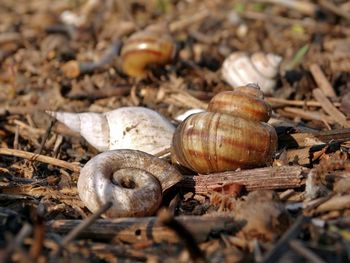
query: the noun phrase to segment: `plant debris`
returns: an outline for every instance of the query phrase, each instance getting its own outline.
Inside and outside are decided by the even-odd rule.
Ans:
[[[350,255],[350,3],[344,0],[294,1],[253,1],[231,0],[206,1],[135,0],[21,1],[1,0],[0,5],[0,252],[0,262],[116,262],[120,260],[138,262],[350,262]],[[161,207],[153,216],[109,219],[100,217],[112,206],[108,203],[92,214],[79,198],[77,185],[80,169],[99,152],[78,134],[59,122],[54,122],[44,111],[84,112],[108,112],[121,107],[134,106],[147,107],[163,115],[176,126],[190,114],[206,109],[211,98],[220,92],[234,89],[222,77],[222,63],[234,52],[241,52],[249,57],[256,53],[275,54],[281,58],[281,63],[266,100],[272,105],[273,113],[269,122],[277,130],[278,146],[271,166],[209,174],[198,174],[179,167],[184,179],[164,194]],[[120,53],[130,36],[154,24],[167,27],[175,48],[171,61],[146,65],[143,77],[130,77],[123,70],[123,59]],[[166,149],[154,155],[170,161],[171,152]]]

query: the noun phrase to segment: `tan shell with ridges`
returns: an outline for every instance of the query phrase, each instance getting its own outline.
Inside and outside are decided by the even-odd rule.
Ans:
[[[174,134],[172,145],[172,161],[200,173],[205,173],[220,172],[242,168],[249,168],[263,166],[271,163],[275,151],[277,147],[277,135],[275,129],[270,125],[259,120],[267,121],[271,113],[271,108],[263,101],[259,98],[238,90],[229,92],[220,93],[213,98],[209,105],[209,110],[214,111],[195,114],[190,116],[178,126]],[[233,107],[228,102],[232,100]]]
[[[91,212],[95,212],[102,206],[109,201],[113,203],[112,207],[105,213],[105,217],[116,218],[114,217],[148,216],[154,214],[161,202],[163,193],[182,179],[182,175],[171,165],[165,161],[156,157],[140,151],[130,150],[115,150],[102,153],[92,158],[82,169],[78,181],[78,191],[81,199]]]

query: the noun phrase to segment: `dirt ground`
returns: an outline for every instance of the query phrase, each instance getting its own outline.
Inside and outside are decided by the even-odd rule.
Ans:
[[[350,262],[350,1],[340,0],[290,1],[285,0],[221,1],[189,1],[155,0],[147,1],[95,0],[25,1],[0,0],[0,262],[274,262]],[[91,212],[79,197],[77,183],[81,168],[100,151],[85,137],[56,120],[45,111],[102,113],[129,106],[146,107],[161,114],[175,127],[181,123],[179,116],[191,109],[206,110],[209,102],[217,94],[258,80],[249,78],[252,59],[257,53],[278,55],[278,66],[263,61],[263,68],[271,71],[273,76],[266,78],[274,84],[265,91],[265,99],[273,108],[269,122],[277,132],[278,146],[273,153],[272,160],[256,167],[226,171],[195,172],[175,164],[183,179],[169,188],[161,198],[161,208],[146,217],[100,218],[110,208],[107,203],[100,211]],[[126,49],[134,50],[139,43],[162,40],[173,48],[165,59],[167,45],[156,51],[147,51],[149,56],[158,55],[157,61],[141,68],[137,77],[128,71]],[[240,84],[230,84],[224,72],[224,60],[238,50],[241,62],[236,64],[241,76],[245,69],[248,77]],[[170,164],[174,153],[167,147],[152,153]],[[153,25],[160,27],[156,40],[147,34],[146,28]],[[144,54],[137,51],[129,53],[139,62]],[[143,35],[133,42],[129,39],[139,32]],[[98,124],[91,120],[91,129]]]

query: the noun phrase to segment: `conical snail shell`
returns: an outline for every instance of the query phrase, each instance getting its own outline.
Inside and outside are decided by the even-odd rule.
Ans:
[[[53,112],[46,112],[73,130],[79,133],[94,147],[100,151],[104,151],[118,149],[131,149],[143,151],[152,154],[162,151],[170,147],[172,138],[175,128],[167,119],[155,111],[142,107],[124,107],[105,113],[93,113],[89,112],[83,113]]]
[[[77,184],[79,195],[81,199],[90,211],[94,212],[110,200],[114,204],[104,215],[109,218],[136,216],[148,216],[153,214],[158,208],[162,200],[162,196],[165,191],[180,181],[182,176],[172,165],[156,157],[140,151],[130,150],[115,150],[101,153],[90,160],[82,169]]]
[[[219,172],[241,168],[248,168],[262,166],[271,163],[275,151],[277,147],[277,135],[275,129],[270,125],[260,121],[267,121],[271,112],[269,105],[259,98],[251,95],[251,85],[238,90],[221,93],[215,96],[209,104],[208,110],[215,111],[195,114],[190,116],[178,126],[174,134],[172,146],[172,161],[199,173],[204,173]]]
[[[230,55],[223,63],[222,68],[222,73],[223,79],[233,87],[241,86],[247,83],[255,83],[260,86],[262,91],[266,94],[272,94],[274,90],[276,83],[276,79],[282,59],[280,56],[270,53],[266,53],[258,52],[254,53],[250,56],[243,52],[235,52]]]
[[[171,61],[175,53],[175,45],[173,40],[167,30],[165,26],[156,25],[148,27],[144,31],[137,32],[130,37],[123,46],[122,51],[121,49],[122,66],[123,71],[130,76],[135,77],[145,77],[147,70],[147,66],[152,64],[163,65]]]

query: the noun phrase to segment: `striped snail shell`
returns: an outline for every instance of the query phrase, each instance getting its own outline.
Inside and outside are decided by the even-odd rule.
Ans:
[[[152,154],[160,152],[170,147],[172,138],[175,128],[166,118],[157,112],[147,108],[141,107],[122,107],[115,110],[103,113],[86,112],[82,113],[56,112],[47,111],[48,114],[54,117],[74,131],[78,132],[83,137],[94,147],[100,151],[104,151],[118,149],[131,149],[143,151]]]
[[[222,67],[222,75],[224,80],[233,87],[236,87],[244,85],[247,83],[255,83],[259,85],[264,94],[272,94],[276,85],[276,79],[279,72],[279,67],[283,59],[280,56],[270,53],[257,52],[252,54],[251,56],[243,52],[234,52],[228,57],[224,60]]]
[[[134,33],[127,41],[126,41],[121,50],[122,66],[123,71],[128,75],[134,77],[144,77],[147,73],[147,67],[151,65],[165,65],[173,59],[176,50],[174,42],[166,27],[159,25],[148,26],[145,30]]]
[[[109,218],[138,216],[148,216],[154,214],[159,207],[162,200],[163,193],[182,179],[182,175],[169,163],[156,157],[140,151],[132,150],[114,150],[101,153],[92,158],[82,169],[79,177],[77,186],[80,198],[91,212],[95,212],[106,203],[111,201],[113,205],[105,214],[104,216]]]
[[[277,135],[275,129],[270,125],[265,123],[269,118],[271,114],[271,107],[262,98],[263,94],[256,85],[251,84],[244,87],[239,88],[234,91],[228,91],[217,94],[210,102],[208,108],[208,112],[193,114],[183,121],[177,128],[174,134],[171,149],[173,162],[179,164],[199,173],[205,173],[220,172],[242,168],[249,168],[263,166],[271,163],[275,151],[277,147]]]

